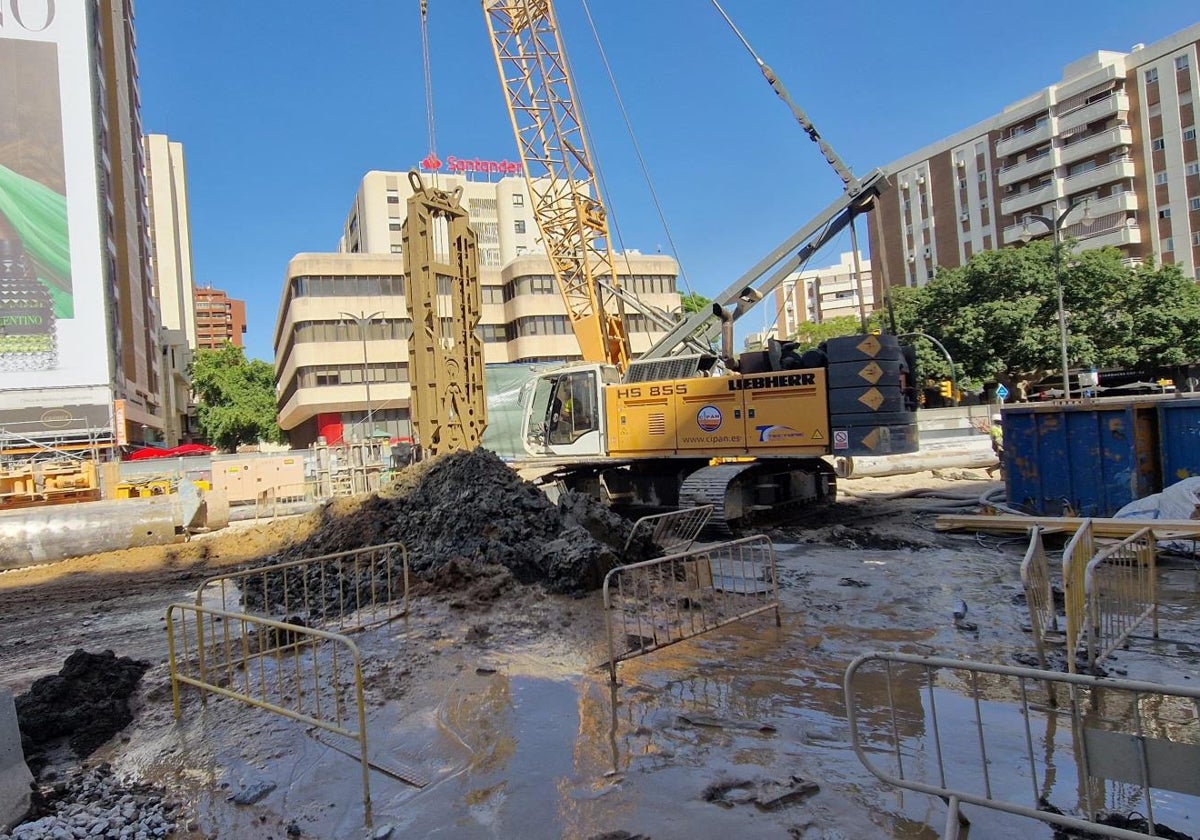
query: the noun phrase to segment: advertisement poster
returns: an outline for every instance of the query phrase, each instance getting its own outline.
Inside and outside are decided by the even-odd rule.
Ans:
[[[109,382],[109,347],[104,300],[104,283],[96,173],[96,136],[85,4],[21,0],[19,14],[0,15],[0,390],[103,384]]]

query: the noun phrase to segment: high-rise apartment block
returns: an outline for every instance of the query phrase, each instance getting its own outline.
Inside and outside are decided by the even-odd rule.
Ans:
[[[155,281],[163,328],[183,331],[189,347],[196,348],[196,322],[194,304],[194,287],[187,191],[187,179],[183,146],[164,135],[150,134],[143,138],[149,206],[149,218]]]
[[[25,4],[21,13],[0,14],[0,226],[6,283],[36,283],[43,293],[23,297],[0,338],[0,449],[39,452],[46,446],[92,450],[161,438],[163,426],[160,317],[153,283],[132,0],[81,0],[73,3]]]
[[[408,341],[412,327],[406,300],[402,228],[412,187],[405,172],[371,172],[365,175],[345,224],[338,254],[298,254],[289,265],[274,337],[279,421],[294,445],[306,445],[322,436],[329,442],[375,435],[409,437]],[[462,175],[439,174],[435,185],[442,190],[463,189],[462,200],[478,238],[483,319],[478,327],[487,363],[568,361],[582,358],[542,244],[523,177],[471,180]],[[663,313],[679,310],[680,297],[676,289],[677,264],[671,257],[628,252],[614,259],[623,286]],[[645,351],[662,334],[643,313],[629,312],[626,319],[634,355]],[[359,317],[367,326],[365,338],[359,327]],[[433,174],[422,175],[433,186]]]
[[[863,257],[859,259],[859,274],[856,274],[853,253],[842,253],[838,264],[794,273],[785,279],[774,292],[775,326],[769,333],[776,337],[786,338],[795,334],[803,323],[822,323],[834,318],[848,316],[859,317],[863,311],[870,312],[874,307],[874,300],[870,260]]]
[[[194,289],[194,301],[197,349],[218,349],[228,342],[239,347],[243,346],[243,337],[247,328],[245,301],[229,298],[225,291],[208,287]]]
[[[1158,262],[1178,265],[1187,276],[1195,276],[1200,259],[1200,155],[1197,151],[1196,98],[1200,90],[1199,23],[1150,46],[1135,45],[1129,53],[1098,52],[1065,67],[1062,80],[1006,108],[1003,112],[888,165],[894,188],[881,197],[870,222],[870,246],[878,297],[883,285],[922,285],[940,267],[960,266],[976,253],[1049,233],[1043,222],[1029,219],[1032,214],[1056,220],[1073,207],[1061,224],[1064,234],[1077,240],[1077,249],[1117,246],[1132,264],[1152,257]]]

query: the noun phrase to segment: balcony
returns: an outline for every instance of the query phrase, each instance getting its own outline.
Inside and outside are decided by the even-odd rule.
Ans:
[[[1113,116],[1121,112],[1129,112],[1129,99],[1126,93],[1115,91],[1104,98],[1080,107],[1059,116],[1057,128],[1059,134],[1065,134],[1076,128]]]
[[[1127,125],[1118,127],[1062,147],[1059,152],[1060,163],[1069,164],[1120,146],[1130,146],[1132,142],[1132,129]]]
[[[1053,181],[1037,189],[1005,196],[1001,202],[1001,214],[1012,215],[1029,208],[1043,204],[1055,198],[1055,185]]]
[[[997,142],[995,151],[997,157],[1005,157],[1047,141],[1051,135],[1050,123],[1048,122],[1019,134],[1013,134]]]
[[[1142,240],[1140,229],[1134,220],[1130,219],[1122,223],[1094,229],[1085,236],[1079,236],[1075,251],[1091,250],[1109,246],[1118,247],[1140,244]]]
[[[1127,211],[1136,211],[1138,204],[1136,193],[1125,192],[1100,199],[1091,199],[1087,201],[1086,222],[1083,218],[1083,210],[1077,210],[1074,217],[1079,219],[1066,227],[1063,233],[1067,236],[1079,240],[1091,240],[1119,231],[1131,222],[1125,215]],[[1025,233],[1025,225],[1023,221],[1018,222],[1003,229],[1001,241],[1005,246],[1021,239]],[[1049,234],[1043,223],[1031,223],[1031,233],[1037,238]],[[1101,247],[1089,241],[1088,248]],[[1135,229],[1135,236],[1139,235]]]
[[[1134,165],[1132,159],[1125,156],[1116,160],[1087,171],[1068,176],[1064,181],[1064,193],[1068,195],[1085,191],[1117,181],[1134,178]]]
[[[1002,186],[1028,179],[1050,170],[1054,166],[1053,157],[1048,150],[1037,158],[1012,165],[1001,170],[998,175],[998,184]]]

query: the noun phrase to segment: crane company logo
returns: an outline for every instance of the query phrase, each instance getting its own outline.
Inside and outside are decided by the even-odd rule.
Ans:
[[[758,439],[760,443],[767,443],[785,440],[803,439],[805,434],[790,427],[779,425],[764,425],[762,426],[757,426],[756,431],[760,434]]]
[[[444,165],[449,173],[458,174],[472,172],[507,175],[519,175],[522,171],[522,164],[506,160],[500,161],[476,159],[461,159],[452,155],[448,156],[444,164],[434,153],[430,153],[426,158],[420,161],[420,168],[426,171],[440,171]]]
[[[696,421],[698,426],[702,431],[710,433],[716,432],[721,427],[723,420],[723,416],[720,410],[716,406],[710,405],[706,405],[699,410],[697,414]]]

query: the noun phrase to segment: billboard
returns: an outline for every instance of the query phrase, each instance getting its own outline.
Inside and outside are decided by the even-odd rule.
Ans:
[[[48,0],[0,0],[0,408],[14,407],[3,393],[18,390],[109,385],[111,352],[105,302],[104,255],[97,185],[96,132],[88,19],[91,3]]]

